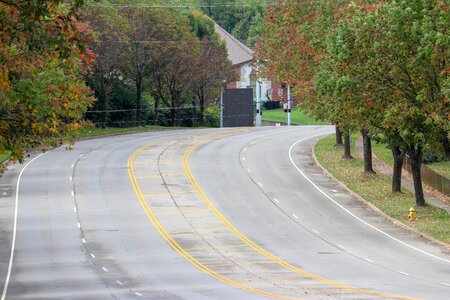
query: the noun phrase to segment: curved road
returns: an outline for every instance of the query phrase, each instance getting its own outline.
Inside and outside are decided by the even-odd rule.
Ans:
[[[450,253],[392,224],[370,211],[322,173],[311,161],[311,146],[319,137],[332,132],[331,127],[307,127],[182,131],[138,134],[77,142],[72,151],[60,148],[29,159],[24,166],[14,165],[0,178],[0,268],[4,299],[265,299],[448,299],[450,294]]]

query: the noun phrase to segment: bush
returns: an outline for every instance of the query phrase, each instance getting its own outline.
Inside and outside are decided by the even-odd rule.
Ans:
[[[220,125],[220,110],[219,106],[211,106],[206,109],[205,116],[205,124],[203,124],[207,127],[219,127]]]
[[[268,110],[270,110],[277,109],[281,107],[281,105],[280,101],[268,101],[263,103],[263,107]]]

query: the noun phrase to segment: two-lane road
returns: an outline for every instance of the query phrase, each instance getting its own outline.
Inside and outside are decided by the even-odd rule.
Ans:
[[[0,178],[1,235],[0,264],[4,284],[3,297],[10,299],[136,299],[258,299],[262,298],[339,299],[366,299],[401,298],[447,299],[450,294],[450,255],[445,250],[393,225],[364,207],[323,174],[311,160],[311,145],[319,136],[332,132],[332,127],[309,127],[207,130],[138,134],[77,142],[73,150],[56,149],[37,158],[25,167],[15,165]]]

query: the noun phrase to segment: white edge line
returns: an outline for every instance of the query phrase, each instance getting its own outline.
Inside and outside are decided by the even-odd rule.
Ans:
[[[134,294],[140,297],[144,295],[143,294],[138,292],[134,292]]]
[[[428,256],[445,262],[450,263],[450,260],[439,257],[415,247],[396,238],[376,227],[363,220],[351,212],[333,199],[327,194],[304,174],[294,162],[292,156],[292,150],[296,145],[305,140],[316,136],[312,136],[299,140],[292,145],[289,150],[289,156],[290,160],[293,165],[301,175],[321,193],[328,199],[336,205],[356,219],[378,232],[405,246],[410,248],[423,254]]]
[[[82,239],[82,243],[85,244],[86,244],[86,241],[83,237]]]
[[[263,188],[263,185],[260,183],[257,184],[262,188]]]
[[[122,281],[117,280],[116,279],[116,283],[120,285],[121,286],[125,285],[121,282]]]
[[[280,201],[275,198],[273,200],[278,204],[280,204]]]
[[[90,253],[90,256],[93,258],[97,257],[92,253]]]
[[[442,285],[450,287],[450,284],[448,283],[446,283],[442,282],[441,285]]]
[[[74,208],[73,208],[75,213],[77,213],[77,207],[75,205]]]
[[[298,216],[295,214],[291,215],[296,219],[299,220]]]
[[[364,260],[368,261],[366,262],[374,263],[374,261],[368,258],[364,258]]]
[[[250,174],[251,172],[251,170],[249,169],[247,169]]]
[[[102,270],[105,272],[109,272],[109,271],[106,267],[102,267]]]
[[[345,247],[339,244],[337,244],[338,247],[345,250]]]
[[[409,276],[409,274],[405,272],[401,271],[396,271],[399,273],[406,276]]]
[[[20,183],[22,175],[26,168],[33,162],[45,154],[43,153],[34,158],[25,165],[19,174],[17,181],[16,189],[15,206],[14,221],[13,230],[13,234],[11,247],[11,251],[7,274],[2,295],[1,300],[4,300],[6,296],[9,283],[11,274],[14,257],[15,245],[17,228],[18,208],[19,193],[20,187]]]

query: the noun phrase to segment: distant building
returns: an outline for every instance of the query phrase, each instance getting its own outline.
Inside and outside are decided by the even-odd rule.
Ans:
[[[256,71],[254,68],[254,51],[252,50],[234,37],[220,26],[215,23],[215,30],[221,40],[225,42],[228,50],[228,58],[232,63],[238,76],[238,81],[228,83],[228,88],[253,88],[254,92],[254,98],[256,98],[256,83],[255,79],[256,75]],[[280,101],[282,104],[287,102],[287,89],[285,84],[261,78],[261,102],[270,101]]]

